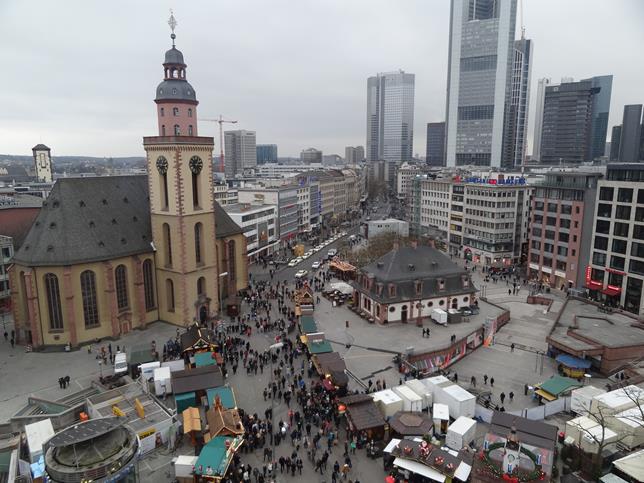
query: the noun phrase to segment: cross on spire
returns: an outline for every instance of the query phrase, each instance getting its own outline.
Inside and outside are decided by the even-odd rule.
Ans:
[[[175,42],[176,36],[174,32],[176,27],[178,23],[175,18],[173,14],[173,10],[171,8],[170,11],[170,17],[168,21],[168,25],[170,26],[172,32],[171,35],[172,42],[172,46],[175,47]]]

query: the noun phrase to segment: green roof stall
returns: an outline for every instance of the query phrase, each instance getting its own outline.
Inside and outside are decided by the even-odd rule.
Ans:
[[[213,352],[203,352],[194,354],[195,367],[201,367],[211,365],[215,365],[216,361],[213,356]]]
[[[308,315],[302,315],[300,318],[300,327],[301,333],[305,334],[309,334],[318,332],[317,324],[312,316]]]
[[[327,340],[316,340],[310,341],[309,339],[307,346],[310,354],[319,354],[324,353],[333,352],[331,345]]]
[[[225,409],[233,409],[237,407],[235,398],[234,393],[231,387],[225,386],[209,389],[205,392],[207,392],[207,398],[209,406],[212,407],[214,406],[214,401],[217,396],[220,398],[222,405]]]
[[[553,401],[554,400],[575,388],[583,385],[576,380],[571,378],[556,375],[541,384],[535,392],[538,395],[549,401]]]
[[[217,436],[209,441],[202,449],[195,464],[195,474],[203,479],[218,482],[222,480],[226,473],[235,453],[244,441],[241,437],[232,438],[228,436]]]
[[[178,415],[186,409],[190,407],[196,407],[196,392],[187,392],[180,394],[175,394],[175,403]]]

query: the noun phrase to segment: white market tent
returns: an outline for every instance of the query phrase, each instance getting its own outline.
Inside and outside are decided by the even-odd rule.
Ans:
[[[644,449],[641,450],[614,461],[613,465],[622,472],[637,481],[644,481]]]
[[[439,472],[421,463],[406,459],[397,457],[394,461],[393,465],[411,472],[441,483],[445,482],[445,476]]]

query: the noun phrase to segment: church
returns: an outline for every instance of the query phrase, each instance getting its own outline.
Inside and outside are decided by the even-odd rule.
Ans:
[[[174,29],[171,49],[166,52],[163,65],[164,79],[157,87],[155,100],[158,122],[158,135],[142,138],[147,157],[147,176],[128,176],[58,179],[14,258],[10,272],[12,308],[18,342],[31,345],[35,349],[56,346],[77,346],[107,337],[114,338],[159,320],[185,327],[195,320],[208,320],[219,311],[220,301],[248,287],[246,240],[241,230],[214,200],[212,165],[213,138],[198,135],[196,92],[187,80],[183,54],[176,47]]]

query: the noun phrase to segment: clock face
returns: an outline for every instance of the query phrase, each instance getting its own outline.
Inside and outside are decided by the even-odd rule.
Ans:
[[[189,164],[190,170],[195,174],[199,174],[203,166],[203,161],[198,156],[194,156],[190,159]]]
[[[163,156],[161,156],[157,159],[156,164],[157,168],[159,172],[159,173],[163,175],[167,173],[168,169],[168,163],[167,159]]]

